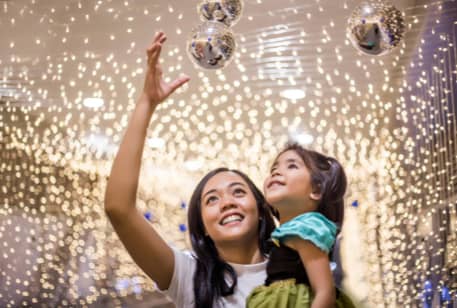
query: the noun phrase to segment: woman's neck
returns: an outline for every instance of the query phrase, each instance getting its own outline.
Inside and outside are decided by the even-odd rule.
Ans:
[[[248,245],[241,245],[238,241],[237,243],[220,245],[217,247],[220,257],[227,262],[239,264],[252,264],[259,263],[265,260],[265,258],[260,251],[258,245],[252,245],[252,243]]]

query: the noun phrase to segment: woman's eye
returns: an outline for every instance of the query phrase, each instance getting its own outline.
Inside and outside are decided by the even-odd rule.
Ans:
[[[242,189],[235,189],[234,194],[237,195],[244,195],[245,193],[246,192]]]
[[[296,164],[289,164],[288,167],[290,169],[294,169],[298,168]]]
[[[207,198],[206,203],[207,205],[211,203],[214,203],[217,199],[218,198],[214,196],[210,196],[212,197]]]

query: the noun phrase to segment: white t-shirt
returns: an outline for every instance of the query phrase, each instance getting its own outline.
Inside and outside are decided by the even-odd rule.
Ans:
[[[168,290],[161,291],[165,294],[174,302],[177,308],[184,308],[194,307],[194,300],[193,277],[196,267],[196,260],[189,254],[173,249],[175,258],[175,263],[173,276]],[[267,260],[260,263],[244,265],[245,264],[237,264],[229,263],[234,269],[237,275],[237,283],[233,295],[220,298],[215,307],[245,307],[247,297],[255,287],[259,286],[264,284],[266,277],[266,268]]]

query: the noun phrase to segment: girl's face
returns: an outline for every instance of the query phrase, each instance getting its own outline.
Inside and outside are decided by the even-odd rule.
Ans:
[[[266,179],[264,185],[264,190],[266,201],[280,211],[281,222],[287,221],[294,217],[304,213],[316,210],[318,201],[321,195],[313,191],[310,173],[303,160],[294,150],[288,150],[279,155],[273,164],[269,175]]]
[[[207,182],[202,191],[201,200],[201,213],[203,222],[206,232],[216,245],[233,242],[242,243],[242,242],[251,243],[257,245],[258,241],[258,235],[259,215],[256,200],[247,183],[237,174],[233,172],[220,172],[214,176]]]

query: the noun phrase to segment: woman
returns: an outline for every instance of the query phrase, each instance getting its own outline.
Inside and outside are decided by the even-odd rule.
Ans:
[[[194,251],[194,257],[172,249],[158,234],[135,207],[142,153],[149,123],[156,107],[178,88],[188,81],[190,77],[182,76],[167,85],[162,79],[162,72],[159,61],[162,45],[166,39],[165,33],[159,32],[156,36],[147,51],[148,65],[143,91],[136,105],[113,165],[106,189],[105,210],[116,232],[131,256],[141,269],[163,290],[170,296],[178,307],[212,307],[227,306],[244,307],[246,298],[254,287],[264,282],[267,250],[265,244],[274,226],[269,209],[265,202],[262,194],[244,173],[221,168],[212,171],[201,180],[192,196],[189,206],[189,230]]]

